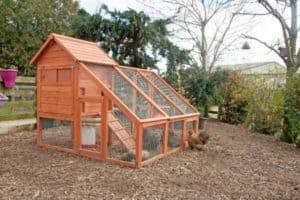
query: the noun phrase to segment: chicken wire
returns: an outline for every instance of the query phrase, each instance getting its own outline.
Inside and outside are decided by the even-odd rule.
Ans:
[[[174,106],[173,106],[171,102],[166,98],[155,88],[151,86],[148,82],[140,73],[133,70],[126,69],[122,69],[122,72],[129,78],[136,83],[137,86],[146,94],[163,110],[170,116],[180,115],[182,113]]]
[[[163,140],[164,126],[165,125],[157,125],[155,126],[147,127],[143,129],[143,136],[142,143],[143,141],[142,150],[142,160],[146,160],[162,153]]]
[[[41,141],[42,143],[60,147],[68,148],[72,149],[73,147],[73,133],[72,122],[68,121],[57,120],[55,119],[42,118],[40,119],[41,127]]]
[[[100,129],[101,123],[101,119],[98,117],[83,117],[81,123],[81,148],[93,151],[97,151],[100,152],[101,150],[101,141],[100,143],[101,137],[101,127]]]
[[[184,121],[176,121],[174,122],[170,122],[169,124],[168,141],[168,150],[173,149],[181,146],[183,126]]]
[[[160,117],[164,116],[138,91],[131,85],[131,83],[121,76],[121,75],[118,71],[111,67],[105,67],[94,65],[87,65],[88,67],[100,80],[104,79],[104,82],[108,88],[110,88],[113,93],[133,112],[141,119],[153,118]]]
[[[163,82],[156,74],[152,73],[151,74],[147,74],[147,78],[155,85],[156,85],[156,87],[160,89],[160,91],[170,98],[173,102],[175,102],[178,107],[186,114],[194,113],[194,111],[183,101],[177,96],[177,94],[172,91],[167,87],[165,86]]]
[[[135,141],[136,135],[136,129],[132,121],[115,105],[113,105],[112,112],[109,113],[108,120],[108,129],[109,127],[108,134],[109,138],[108,139],[108,157],[113,159],[125,161],[130,162],[135,162],[135,158],[136,140]]]

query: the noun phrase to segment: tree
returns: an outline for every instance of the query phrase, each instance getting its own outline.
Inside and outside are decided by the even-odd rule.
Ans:
[[[25,75],[34,75],[34,69],[32,65],[29,65],[29,61],[45,40],[50,32],[55,32],[68,35],[71,33],[70,28],[70,18],[77,12],[78,4],[72,0],[58,0],[54,1],[48,0],[21,0],[17,1],[7,0],[2,0],[0,3],[0,60],[0,67],[4,68],[8,68],[15,65],[18,69],[20,74]]]
[[[145,68],[149,67],[158,69],[157,64],[160,58],[167,58],[167,65],[174,67],[179,64],[186,62],[187,53],[176,46],[168,39],[169,34],[166,27],[170,23],[170,19],[159,19],[153,20],[143,12],[138,12],[132,9],[121,12],[116,10],[112,11],[107,8],[104,4],[96,14],[90,15],[81,10],[78,14],[73,23],[73,28],[75,36],[81,38],[99,42],[106,52],[107,52],[122,65],[127,65],[135,67]]]
[[[228,76],[228,71],[218,69],[213,72],[208,76],[203,72],[203,70],[194,65],[188,68],[180,70],[180,75],[183,80],[182,86],[183,84],[184,92],[185,96],[189,98],[193,105],[194,105],[203,112],[203,117],[208,117],[209,106],[212,104],[215,105],[220,103],[223,97],[220,95],[219,88],[226,80]]]
[[[283,39],[284,43],[284,47],[276,49],[276,44],[270,44],[255,37],[247,35],[244,35],[246,38],[254,40],[262,44],[274,52],[282,59],[285,64],[287,69],[286,78],[285,106],[284,107],[284,140],[291,142],[295,142],[297,135],[300,135],[300,110],[297,104],[297,96],[296,91],[298,90],[295,85],[297,84],[297,79],[295,78],[297,70],[299,70],[300,62],[300,49],[298,46],[297,41],[298,33],[300,29],[298,22],[298,0],[282,0],[278,1],[258,0],[257,2],[265,9],[266,13],[246,13],[253,15],[269,15],[273,16],[276,21],[280,24]],[[286,14],[290,14],[290,18],[285,18]]]
[[[191,0],[162,0],[164,4],[169,6],[176,11],[171,18],[174,23],[172,28],[177,32],[173,35],[181,41],[192,44],[191,51],[191,57],[193,60],[204,72],[208,74],[213,71],[215,65],[225,51],[229,49],[234,43],[237,37],[236,32],[239,31],[235,25],[236,20],[238,17],[237,13],[243,9],[243,1],[223,0],[201,0],[197,1]],[[143,3],[154,9],[150,3]],[[159,10],[162,15],[166,15]],[[241,25],[239,23],[239,29],[241,29]],[[150,0],[151,4],[154,0]]]

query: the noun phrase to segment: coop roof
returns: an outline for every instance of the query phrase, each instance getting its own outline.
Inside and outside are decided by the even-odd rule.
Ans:
[[[114,61],[114,60],[107,55],[103,49],[101,49],[97,43],[87,41],[74,38],[56,34],[52,33],[44,44],[36,54],[33,58],[30,63],[35,65],[37,61],[40,56],[46,48],[47,48],[51,41],[55,41],[56,42],[64,48],[74,59],[78,61],[98,64],[109,65],[115,66],[119,64]]]

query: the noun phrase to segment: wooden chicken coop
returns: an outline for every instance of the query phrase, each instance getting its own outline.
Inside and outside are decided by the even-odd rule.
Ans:
[[[199,114],[195,108],[154,72],[146,70],[121,66],[112,59],[95,43],[55,34],[51,34],[40,49],[32,59],[31,64],[37,65],[37,145],[52,149],[81,155],[109,162],[137,168],[167,155],[185,149],[186,133],[191,129],[198,132]]]

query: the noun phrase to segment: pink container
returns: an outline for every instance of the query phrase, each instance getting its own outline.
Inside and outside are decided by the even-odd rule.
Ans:
[[[17,70],[13,69],[0,69],[0,76],[1,76],[4,83],[4,86],[7,88],[13,88],[15,86],[17,74]]]
[[[4,104],[8,101],[8,97],[7,97],[4,95],[0,93],[0,108],[4,106]]]

